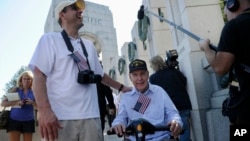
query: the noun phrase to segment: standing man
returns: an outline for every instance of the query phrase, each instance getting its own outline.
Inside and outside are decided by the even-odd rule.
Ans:
[[[227,17],[228,21],[223,28],[220,39],[217,52],[215,52],[209,48],[210,41],[208,39],[202,40],[199,43],[201,48],[204,52],[210,65],[214,70],[217,74],[222,75],[230,71],[231,67],[234,67],[236,77],[239,82],[239,90],[241,95],[244,99],[242,103],[239,105],[237,107],[236,119],[235,124],[250,124],[249,106],[250,104],[250,68],[250,25],[250,0],[227,0],[225,6],[224,11]]]
[[[105,128],[105,117],[107,116],[109,117],[111,115],[115,116],[115,109],[116,109],[115,107],[113,95],[112,90],[111,88],[107,86],[102,83],[97,83],[97,87],[98,99],[100,114],[102,128],[103,132]],[[109,118],[108,119],[109,121]]]
[[[186,78],[179,70],[172,66],[168,66],[164,61],[161,56],[158,55],[153,57],[150,60],[150,64],[155,73],[152,74],[149,79],[150,83],[157,85],[163,88],[167,93],[177,108],[182,119],[183,124],[183,128],[185,131],[182,135],[181,133],[179,140],[182,141],[190,141],[190,112],[192,109],[192,107],[188,92],[187,93],[186,87],[187,81],[186,83]]]
[[[101,81],[102,83],[124,92],[130,90],[130,88],[124,86],[118,82],[113,80],[108,75],[104,73],[98,59],[97,52],[92,42],[79,36],[78,31],[83,25],[83,11],[85,7],[85,4],[83,0],[78,0],[76,1],[61,1],[55,9],[55,17],[63,30],[62,32],[54,33],[46,33],[41,37],[30,62],[29,66],[34,73],[34,79],[33,84],[35,97],[37,101],[38,110],[40,114],[38,118],[41,137],[45,141],[97,141],[103,141],[103,136],[101,126],[97,94],[96,83]]]

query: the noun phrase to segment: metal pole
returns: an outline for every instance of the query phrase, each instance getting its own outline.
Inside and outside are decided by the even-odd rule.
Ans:
[[[180,26],[175,24],[175,23],[168,20],[164,18],[163,17],[156,14],[150,11],[144,9],[144,11],[155,16],[169,24],[175,28],[181,31],[197,41],[201,41],[199,40],[203,39],[198,36],[185,29]],[[209,46],[212,50],[217,51],[217,47],[214,47],[216,46],[210,44]]]

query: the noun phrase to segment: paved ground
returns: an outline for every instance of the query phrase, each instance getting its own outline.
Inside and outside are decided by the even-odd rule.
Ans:
[[[121,141],[124,139],[122,138],[118,138],[117,135],[106,135],[106,132],[109,128],[108,124],[104,125],[106,126],[104,133],[104,141]],[[8,137],[6,131],[7,130],[0,130],[0,141],[8,141]],[[38,131],[38,129],[35,130],[37,131],[33,136],[33,141],[40,141],[40,137]]]
[[[104,134],[104,141],[123,141],[123,138],[118,138],[117,135],[105,135],[105,132]]]
[[[118,138],[117,135],[106,135],[106,132],[104,132],[104,141],[121,141],[124,139],[122,138]],[[0,141],[8,141],[8,139],[7,134],[5,130],[0,130]],[[33,137],[33,141],[40,141],[40,135],[39,137],[38,132],[36,132]]]
[[[107,135],[106,133],[109,128],[109,124],[108,126],[107,121],[105,125],[104,136],[104,141],[123,141],[123,137],[119,138],[118,139],[117,135]]]

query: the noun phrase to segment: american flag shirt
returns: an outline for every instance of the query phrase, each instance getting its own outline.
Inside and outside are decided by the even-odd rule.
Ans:
[[[131,120],[135,120],[141,118],[142,118],[150,122],[151,124],[156,125],[166,125],[172,121],[172,120],[176,120],[182,127],[182,123],[181,118],[178,111],[170,98],[166,92],[160,87],[156,85],[150,84],[148,90],[144,93],[143,94],[138,91],[134,88],[132,89],[134,90],[122,94],[121,99],[119,105],[118,114],[112,124],[112,126],[114,126],[118,124],[123,124],[126,126],[128,126]],[[160,131],[153,134],[151,134],[146,136],[146,140],[148,141],[152,140],[153,141],[160,140],[162,139],[170,136],[170,133],[167,131]],[[130,136],[129,139],[134,140],[136,139],[132,136]],[[142,98],[142,95],[146,97]]]

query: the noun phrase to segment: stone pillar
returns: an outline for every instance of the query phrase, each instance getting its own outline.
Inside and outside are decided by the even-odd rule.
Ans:
[[[173,47],[178,50],[179,56],[180,68],[187,78],[188,82],[187,88],[190,96],[193,108],[191,114],[192,132],[192,136],[193,140],[198,141],[214,141],[226,140],[225,137],[220,136],[222,132],[215,129],[224,129],[222,127],[218,128],[218,123],[222,122],[224,124],[219,124],[219,126],[226,125],[222,120],[223,118],[220,111],[221,105],[216,103],[221,103],[221,97],[217,95],[225,95],[224,91],[220,91],[217,81],[217,77],[214,73],[204,69],[207,68],[204,62],[205,56],[198,46],[198,42],[185,34],[181,33],[172,27],[172,36],[176,46]],[[219,0],[205,0],[201,1],[189,0],[166,0],[167,12],[170,18],[169,20],[176,22],[180,26],[189,31],[198,35],[202,38],[204,37],[210,39],[212,43],[217,44],[218,42],[221,30],[224,24],[220,7]],[[219,90],[219,94],[217,94]],[[221,131],[227,132],[223,130]]]
[[[147,59],[157,54],[165,57],[166,50],[173,49],[177,49],[179,57],[178,58],[180,70],[182,71],[187,78],[188,84],[187,89],[189,93],[193,108],[191,113],[192,135],[192,140],[197,141],[215,141],[228,140],[228,136],[221,136],[222,133],[228,134],[228,122],[221,114],[221,104],[227,93],[227,90],[222,90],[218,85],[218,78],[214,72],[208,67],[204,53],[200,49],[197,41],[190,37],[186,34],[165,22],[160,21],[156,16],[146,13],[150,20],[150,24],[146,43],[147,47]],[[224,24],[222,13],[219,2],[219,0],[204,0],[200,1],[194,0],[161,0],[157,1],[153,0],[143,0],[143,4],[146,9],[156,14],[162,14],[164,18],[189,31],[202,38],[209,38],[211,42],[217,45],[220,35],[221,30]],[[141,42],[137,42],[138,50],[137,48],[139,58],[144,58]],[[139,35],[135,31],[134,27],[132,31],[133,40]]]

